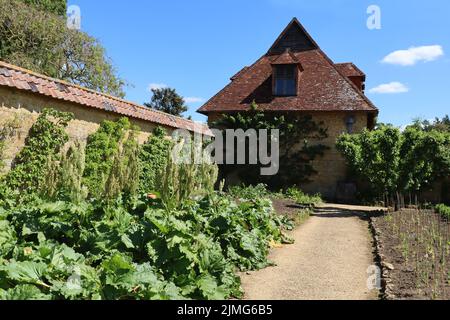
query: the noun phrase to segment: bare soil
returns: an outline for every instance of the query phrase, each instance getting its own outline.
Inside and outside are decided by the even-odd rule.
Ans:
[[[450,261],[449,244],[449,224],[431,211],[420,212],[416,210],[406,210],[372,218],[372,223],[380,243],[379,253],[385,263],[391,264],[394,269],[388,269],[386,278],[390,299],[410,300],[415,299],[419,300],[440,299],[446,300],[450,299],[449,272]]]
[[[299,210],[304,209],[304,208],[300,206],[294,201],[289,199],[277,198],[273,198],[272,201],[274,209],[278,214],[285,216],[291,219],[295,219],[299,211]]]

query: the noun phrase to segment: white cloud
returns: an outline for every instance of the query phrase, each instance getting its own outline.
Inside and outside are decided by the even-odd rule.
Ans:
[[[148,90],[151,91],[153,89],[159,89],[168,88],[168,85],[167,85],[163,83],[150,83],[148,87]]]
[[[403,84],[399,82],[390,82],[392,83],[382,84],[369,90],[370,93],[387,94],[389,94],[404,93],[409,91],[409,88]]]
[[[401,50],[395,51],[386,56],[382,61],[384,63],[399,65],[404,66],[411,66],[417,63],[422,61],[427,62],[433,61],[444,55],[444,51],[441,45],[437,45],[430,46],[412,47],[406,50]]]
[[[200,103],[205,101],[205,99],[204,98],[196,97],[185,97],[184,99],[187,104],[194,103]]]

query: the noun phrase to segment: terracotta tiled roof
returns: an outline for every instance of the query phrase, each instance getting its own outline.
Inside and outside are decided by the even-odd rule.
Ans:
[[[160,125],[178,129],[186,129],[192,132],[198,132],[212,135],[206,125],[147,108],[143,106],[101,93],[59,80],[52,78],[0,61],[0,87],[10,87],[54,98],[55,99],[68,101],[82,105],[88,108],[93,108],[122,115],[127,117],[139,119]]]
[[[233,77],[233,81],[212,98],[197,111],[201,113],[246,111],[250,109],[250,105],[255,101],[261,109],[272,111],[364,111],[378,113],[378,109],[371,102],[355,85],[346,75],[346,71],[350,66],[345,64],[345,68],[335,65],[317,45],[295,18],[277,40],[270,51],[251,66],[243,70]],[[287,53],[273,54],[279,48],[283,48],[293,43],[295,49],[288,53],[301,64],[303,71],[298,81],[297,96],[281,97],[272,95],[272,64]],[[355,72],[360,69],[354,68],[350,71]]]
[[[364,72],[360,70],[357,66],[350,62],[351,63],[339,63],[335,64],[336,68],[344,75],[347,77],[365,77],[366,76]]]

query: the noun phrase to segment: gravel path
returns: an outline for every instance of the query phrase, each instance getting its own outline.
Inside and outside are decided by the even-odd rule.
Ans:
[[[359,217],[357,213],[350,211],[345,211],[346,207],[333,207],[328,205],[317,212],[304,224],[290,234],[296,240],[295,244],[273,250],[269,258],[276,263],[276,266],[242,275],[242,285],[245,292],[245,299],[252,300],[364,300],[377,299],[377,292],[369,291],[367,287],[367,270],[373,263],[372,244],[369,231],[368,223]]]

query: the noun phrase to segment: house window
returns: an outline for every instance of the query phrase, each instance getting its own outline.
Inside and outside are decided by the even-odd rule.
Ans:
[[[356,120],[354,116],[348,116],[346,119],[346,123],[347,133],[352,134],[353,134],[354,130],[354,126],[356,122]]]
[[[296,68],[298,67],[295,65],[277,65],[274,70],[274,96],[295,96],[297,93]]]

